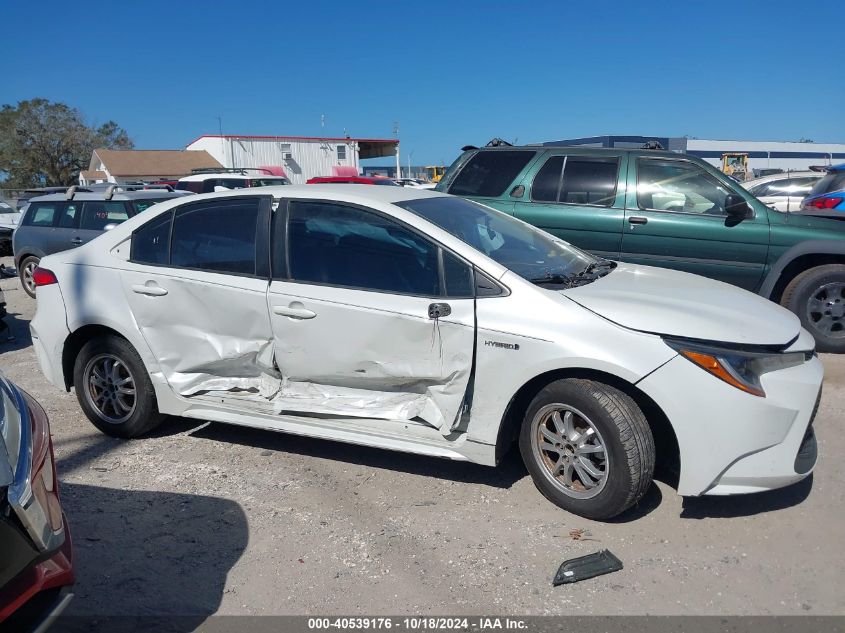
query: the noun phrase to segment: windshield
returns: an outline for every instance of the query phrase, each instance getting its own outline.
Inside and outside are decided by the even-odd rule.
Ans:
[[[399,202],[395,204],[433,223],[527,280],[537,283],[549,281],[569,285],[572,279],[593,267],[605,262],[553,236],[530,225],[489,207],[459,197],[435,197]]]

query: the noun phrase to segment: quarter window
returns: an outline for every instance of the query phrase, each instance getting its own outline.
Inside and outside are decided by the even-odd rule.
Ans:
[[[531,159],[535,156],[535,152],[520,150],[497,150],[493,151],[479,151],[466,163],[449,188],[450,194],[465,196],[496,197],[502,195]]]
[[[163,214],[148,222],[134,232],[132,238],[130,259],[135,262],[166,266],[169,262],[169,241],[172,216],[172,211]]]
[[[639,209],[714,215],[725,215],[724,205],[726,196],[732,192],[723,184],[699,167],[689,162],[648,159],[639,159],[638,165],[637,201]]]
[[[256,252],[257,224],[260,200],[223,200],[187,206],[176,211],[173,223],[170,252],[170,266],[240,274],[256,274]]]
[[[356,208],[329,202],[308,202],[292,201],[289,206],[288,245],[291,279],[298,281],[404,294],[440,296],[439,268],[437,255],[438,247],[415,233],[388,218]]]
[[[95,230],[101,231],[106,226],[110,224],[117,224],[128,220],[128,214],[124,203],[115,201],[87,201],[83,203],[80,224],[80,229]]]

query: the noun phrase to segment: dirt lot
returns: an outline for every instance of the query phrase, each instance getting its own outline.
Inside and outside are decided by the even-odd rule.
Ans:
[[[27,327],[36,307],[14,280],[2,280],[17,341],[0,347],[0,366],[17,383],[37,398],[50,415],[65,505],[75,542],[78,577],[71,614],[456,614],[844,614],[845,433],[841,432],[845,407],[845,358],[826,356],[827,380],[816,425],[822,457],[813,478],[790,488],[752,497],[683,499],[664,484],[655,484],[639,506],[614,523],[595,523],[557,510],[536,491],[515,452],[497,469],[182,419],[171,420],[152,437],[133,441],[112,440],[96,431],[83,416],[74,395],[57,391],[41,376],[30,343]],[[549,583],[560,561],[607,547],[625,563],[622,572],[555,589]],[[586,528],[590,540],[572,540],[569,531]]]

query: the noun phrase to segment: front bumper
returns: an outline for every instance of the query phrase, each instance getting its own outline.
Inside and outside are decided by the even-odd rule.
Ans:
[[[637,384],[666,412],[678,440],[681,469],[677,493],[685,496],[738,494],[775,489],[800,481],[812,472],[816,461],[815,438],[810,427],[820,398],[823,375],[822,362],[815,356],[801,365],[765,374],[761,381],[767,397],[758,397],[743,392],[721,381],[679,355]]]

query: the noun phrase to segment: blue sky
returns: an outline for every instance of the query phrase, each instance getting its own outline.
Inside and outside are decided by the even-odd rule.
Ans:
[[[845,141],[845,75],[841,63],[841,33],[845,20],[845,2],[717,1],[539,2],[319,2],[315,1],[227,3],[188,1],[100,2],[0,2],[5,37],[0,66],[0,104],[40,96],[77,106],[93,124],[113,119],[126,128],[139,148],[180,148],[203,133],[217,133],[219,114],[226,134],[342,135],[390,138],[395,120],[399,122],[404,165],[411,150],[414,163],[450,162],[464,144],[482,144],[496,135],[523,143],[606,133],[777,140]]]

